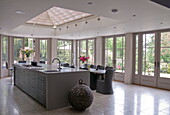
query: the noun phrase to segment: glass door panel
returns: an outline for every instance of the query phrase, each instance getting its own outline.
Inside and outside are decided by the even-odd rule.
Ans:
[[[23,39],[21,38],[14,38],[14,63],[16,63],[20,60],[22,60],[22,53],[21,55],[20,51],[23,47]]]
[[[85,56],[86,58],[86,40],[82,40],[81,42],[80,40],[80,56]]]
[[[47,40],[40,40],[40,61],[45,61],[47,64]]]
[[[125,67],[124,69],[125,64],[124,59],[125,61],[125,37],[123,36],[118,36],[120,37],[116,37],[116,72],[120,72],[124,73],[124,71]]]
[[[138,61],[139,49],[138,45],[139,39],[139,35],[136,35],[135,37],[136,41],[136,45],[135,54],[135,74],[138,74]]]
[[[170,32],[163,32],[162,31],[161,36],[160,45],[161,43],[160,50],[160,77],[163,78],[170,78]]]
[[[154,33],[152,34],[143,34],[143,52],[142,67],[142,75],[153,76],[154,76],[154,66],[155,50],[155,35]]]
[[[3,36],[1,40],[3,41],[1,41],[2,43],[2,47],[1,45],[2,51],[2,67],[0,68],[5,69],[6,69],[6,62],[8,62],[8,37],[4,36]]]
[[[58,40],[57,43],[57,56],[60,60],[62,63],[67,63],[71,64],[71,54],[72,52],[71,47],[72,41],[70,41]]]
[[[94,44],[94,40],[88,40],[88,56],[90,57],[88,61],[89,64],[94,64],[94,49],[95,51]]]
[[[33,38],[24,38],[24,49],[34,49],[34,47]],[[31,61],[35,60],[34,59],[34,54],[35,53],[31,54],[29,58],[30,58]],[[25,58],[26,60],[26,55]]]
[[[113,38],[106,38],[105,41],[105,66],[109,66],[112,67],[113,65]]]

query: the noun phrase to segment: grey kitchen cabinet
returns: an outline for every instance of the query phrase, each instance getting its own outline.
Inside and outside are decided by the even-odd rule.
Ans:
[[[86,83],[88,86],[90,83],[90,72],[85,70],[80,70],[77,68],[63,68],[61,71],[57,72],[46,72],[43,70],[38,70],[34,68],[36,67],[25,67],[21,65],[23,64],[14,64],[14,85],[21,89],[22,90],[33,98],[41,104],[45,106],[47,110],[60,108],[64,107],[69,106],[68,95],[69,92],[72,87],[78,84],[79,80],[82,79],[84,83]],[[53,65],[44,65],[42,66],[48,70],[53,69],[52,66]]]
[[[43,74],[39,74],[39,75],[38,79],[39,77],[38,84],[39,89],[38,87],[38,95],[39,93],[38,97],[39,96],[38,100],[42,105],[46,105],[46,76]]]
[[[20,88],[27,93],[29,93],[29,75],[27,70],[25,69],[21,69],[20,72]]]
[[[14,76],[18,76],[14,78],[16,79],[13,81],[15,81],[15,85],[19,87],[20,87],[20,69],[19,69],[15,67],[14,68]]]
[[[31,95],[34,99],[38,100],[38,74],[34,72],[30,72],[29,75],[29,91],[30,97]]]
[[[43,105],[46,106],[46,78],[44,74],[39,73],[35,71],[27,70],[29,69],[17,68],[15,67],[14,71],[15,75],[15,85],[25,92],[36,100]]]

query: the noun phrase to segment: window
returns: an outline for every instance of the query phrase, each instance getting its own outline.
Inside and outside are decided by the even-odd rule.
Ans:
[[[8,37],[6,36],[2,36],[2,40],[1,38],[2,42],[2,46],[1,44],[2,52],[2,69],[5,69],[6,67],[6,62],[8,62]]]
[[[40,40],[40,61],[46,61],[47,64],[47,40]]]
[[[105,41],[105,66],[111,66],[112,68],[113,64],[113,38],[106,38]]]
[[[123,72],[124,74],[124,72],[125,66],[124,68],[125,64],[125,36],[117,36],[116,39],[116,72]]]
[[[71,64],[72,62],[72,41],[67,40],[69,41],[63,40],[57,40],[57,56],[60,60],[60,61],[64,63],[68,63]]]

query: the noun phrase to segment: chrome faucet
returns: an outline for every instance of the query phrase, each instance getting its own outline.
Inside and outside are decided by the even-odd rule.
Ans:
[[[52,63],[57,59],[59,63],[59,66],[58,68],[60,71],[61,67],[60,69],[61,61],[58,59],[60,58],[54,58],[52,61]]]

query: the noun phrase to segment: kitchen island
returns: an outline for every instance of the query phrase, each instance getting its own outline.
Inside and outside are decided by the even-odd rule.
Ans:
[[[34,66],[23,64],[14,64],[14,85],[16,86],[33,98],[37,101],[43,105],[48,109],[55,109],[64,107],[69,106],[68,97],[69,90],[78,83],[81,78],[85,84],[86,83],[89,87],[90,81],[90,72],[86,70],[82,70],[78,68],[62,68],[61,70],[55,69],[58,67],[51,65],[47,65],[43,64],[39,66]]]

